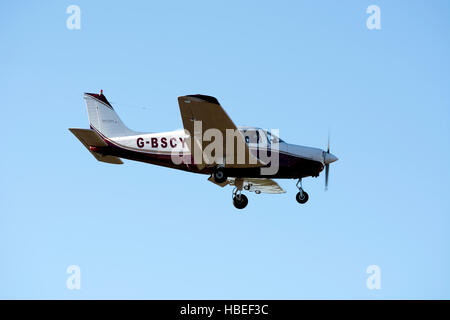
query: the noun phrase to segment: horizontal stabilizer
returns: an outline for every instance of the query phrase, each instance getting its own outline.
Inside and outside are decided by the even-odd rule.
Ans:
[[[69,129],[97,160],[103,162],[114,164],[123,164],[122,160],[118,157],[108,155],[104,155],[99,152],[93,151],[94,148],[100,149],[103,147],[108,147],[108,144],[94,131],[90,129],[81,129],[71,128]]]

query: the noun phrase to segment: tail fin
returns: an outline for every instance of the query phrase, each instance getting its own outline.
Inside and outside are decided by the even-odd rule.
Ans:
[[[89,93],[85,93],[84,96],[86,103],[88,114],[89,119],[91,127],[98,131],[107,137],[117,137],[136,134],[135,132],[127,128],[121,120],[115,111],[102,92],[99,94]]]

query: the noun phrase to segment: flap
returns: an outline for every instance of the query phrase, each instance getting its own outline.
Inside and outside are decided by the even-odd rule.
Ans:
[[[235,185],[239,182],[241,182],[244,189],[249,191],[258,193],[277,194],[285,193],[286,191],[279,186],[278,183],[271,179],[263,178],[230,178],[230,185]]]

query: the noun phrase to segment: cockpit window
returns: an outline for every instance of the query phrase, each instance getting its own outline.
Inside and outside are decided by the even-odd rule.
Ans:
[[[248,143],[255,144],[260,142],[260,135],[258,131],[259,130],[252,129],[244,130],[240,129],[241,133],[244,135],[246,143]]]
[[[266,133],[270,143],[274,143],[276,142],[281,143],[285,141],[275,135],[271,134],[270,132],[266,131]]]
[[[240,129],[241,133],[244,135],[246,143],[255,144],[265,145],[269,145],[272,143],[279,142],[277,143],[284,142],[284,141],[278,137],[265,130],[261,129],[254,128],[251,128],[247,129]]]

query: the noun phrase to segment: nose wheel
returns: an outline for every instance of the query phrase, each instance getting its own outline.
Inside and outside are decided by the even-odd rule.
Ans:
[[[306,193],[308,192],[302,191],[300,192],[298,192],[296,196],[296,199],[298,203],[303,204],[307,202],[309,198],[308,194]]]
[[[303,190],[302,185],[302,179],[300,178],[297,183],[296,185],[299,190],[299,191],[296,196],[296,199],[298,203],[303,204],[307,202],[309,198],[309,196],[307,192]]]

